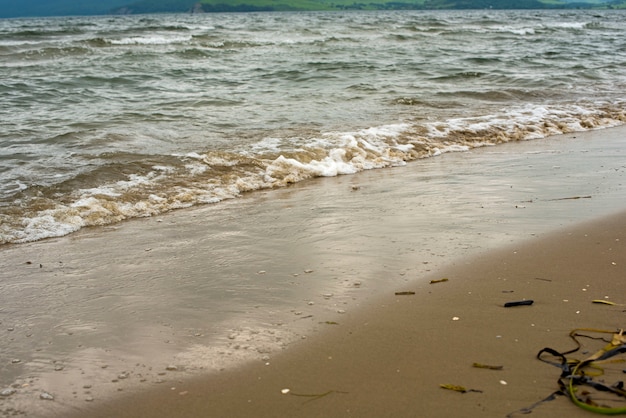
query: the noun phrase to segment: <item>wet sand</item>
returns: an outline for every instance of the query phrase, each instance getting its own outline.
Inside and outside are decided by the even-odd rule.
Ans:
[[[501,417],[531,405],[558,389],[556,382],[560,371],[534,358],[540,348],[551,347],[563,352],[575,346],[567,335],[572,329],[584,327],[615,330],[626,325],[626,307],[594,304],[592,300],[603,299],[626,304],[626,212],[599,220],[565,228],[546,236],[455,263],[428,277],[435,280],[444,277],[449,281],[433,284],[425,282],[407,284],[396,291],[415,291],[414,295],[397,296],[390,290],[365,308],[344,316],[337,324],[327,324],[327,331],[298,344],[267,362],[223,372],[214,376],[182,382],[171,382],[148,393],[93,408],[82,408],[77,417],[337,417],[344,416],[367,417]],[[536,408],[531,415],[538,417],[564,416],[577,417],[589,416],[589,412],[577,408],[563,396]],[[439,388],[444,383],[462,385],[482,392],[459,393]],[[534,305],[504,309],[504,302],[532,298]],[[503,370],[487,370],[470,367],[473,362],[503,366]],[[324,395],[317,398],[296,395]]]
[[[598,226],[575,226],[623,210],[626,199],[626,131],[624,127],[486,148],[419,161],[404,167],[309,181],[285,189],[254,193],[237,200],[101,228],[86,229],[68,237],[0,248],[0,388],[16,391],[0,398],[0,416],[61,417],[122,416],[430,416],[450,416],[451,412],[500,416],[539,400],[555,390],[557,372],[533,357],[543,346],[570,347],[567,332],[576,327],[617,328],[626,315],[617,307],[591,304],[590,300],[607,297],[621,303],[624,255],[621,251],[623,216]],[[444,382],[483,390],[462,395],[438,388]],[[533,306],[504,310],[504,301],[533,298]],[[473,370],[471,362],[504,365],[503,371]],[[282,394],[282,388],[297,394],[328,394],[318,399]],[[569,404],[560,399],[540,409],[546,411]],[[412,291],[416,294],[395,297],[395,291]],[[431,285],[428,281],[444,277],[449,281]],[[598,232],[609,235],[585,240]]]

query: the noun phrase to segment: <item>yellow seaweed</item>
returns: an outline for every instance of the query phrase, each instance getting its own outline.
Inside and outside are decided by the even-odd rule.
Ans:
[[[488,365],[480,363],[474,363],[473,362],[472,367],[479,368],[481,368],[493,370],[502,370],[503,368],[503,366],[498,366]]]
[[[598,304],[615,305],[616,305],[616,303],[605,300],[592,300],[592,303]]]
[[[462,386],[449,384],[440,384],[440,387],[444,389],[465,393],[468,391],[467,388],[466,388]]]

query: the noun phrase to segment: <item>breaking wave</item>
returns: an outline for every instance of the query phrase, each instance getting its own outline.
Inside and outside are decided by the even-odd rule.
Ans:
[[[16,203],[6,207],[0,206],[0,243],[19,243],[66,235],[84,227],[108,225],[132,218],[153,216],[173,210],[235,198],[246,192],[285,186],[312,178],[353,174],[361,171],[406,165],[410,161],[437,156],[450,152],[464,152],[474,148],[516,141],[532,140],[565,133],[617,126],[626,123],[626,102],[618,102],[558,107],[529,105],[497,114],[478,117],[448,119],[444,121],[412,123],[379,126],[350,132],[327,132],[314,137],[265,137],[253,144],[224,150],[200,150],[179,155],[152,156],[148,159],[143,156],[125,156],[126,164],[109,164],[101,168],[106,174],[91,172],[80,174],[85,178],[71,178],[54,185],[33,187],[23,184],[14,185],[12,200]],[[112,160],[120,160],[120,155],[111,156]]]

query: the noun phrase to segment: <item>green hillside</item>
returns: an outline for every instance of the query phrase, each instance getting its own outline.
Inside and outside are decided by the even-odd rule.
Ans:
[[[79,1],[75,0],[0,0],[0,18],[5,18],[27,16],[50,16],[89,15],[106,14],[117,8],[133,1],[134,0],[83,0]]]
[[[546,9],[579,8],[609,9],[626,8],[626,0],[199,0],[140,0],[125,7],[116,9],[116,13],[138,13],[181,12],[240,12],[263,11],[316,11],[349,10],[403,10],[464,9]]]
[[[543,9],[578,8],[611,9],[626,9],[626,0],[80,0],[0,0],[0,18],[35,16],[59,16],[82,15],[161,13],[245,12],[256,11],[322,11],[345,10],[425,10],[448,9]]]

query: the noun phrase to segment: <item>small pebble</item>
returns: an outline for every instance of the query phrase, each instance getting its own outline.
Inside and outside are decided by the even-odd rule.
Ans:
[[[308,269],[304,270],[304,273],[311,273],[314,271],[311,269]]]
[[[45,392],[42,392],[40,395],[40,399],[47,400],[54,400],[54,396],[49,393]]]
[[[286,389],[282,389],[281,392],[283,394],[288,394],[290,391],[290,389],[284,388]]]
[[[7,397],[17,392],[16,391],[16,390],[12,388],[6,388],[1,391],[0,392],[0,396]]]
[[[178,367],[174,365],[168,365],[166,368],[166,370],[171,371],[177,371],[178,369]]]

